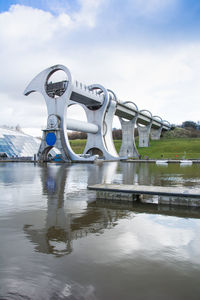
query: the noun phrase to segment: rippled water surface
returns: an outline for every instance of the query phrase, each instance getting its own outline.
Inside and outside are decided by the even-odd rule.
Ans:
[[[114,162],[101,164],[61,164],[35,165],[31,163],[0,163],[0,299],[32,299],[36,300],[51,299],[115,299],[200,299],[200,210],[196,208],[185,209],[151,204],[126,204],[95,200],[95,192],[87,190],[87,184],[104,183],[117,183],[170,186],[185,186],[193,188],[200,188],[200,165],[184,166],[173,164],[166,166],[157,166],[153,164],[118,163]]]

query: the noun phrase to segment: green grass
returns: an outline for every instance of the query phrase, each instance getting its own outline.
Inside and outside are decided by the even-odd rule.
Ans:
[[[172,159],[195,159],[200,158],[200,138],[184,138],[164,139],[160,138],[162,139],[158,141],[150,141],[150,146],[147,148],[139,148],[139,153],[143,156],[141,157],[147,156],[150,158],[154,158],[159,159],[157,158]]]
[[[78,140],[70,140],[70,144],[72,148],[75,153],[79,154],[83,153],[86,143],[86,140],[76,139]]]
[[[148,148],[141,148],[137,148],[143,159],[146,156],[153,159],[190,159],[195,159],[200,158],[200,138],[173,138],[173,139],[162,138],[158,141],[150,141],[150,144]],[[73,150],[77,153],[82,153],[86,144],[86,140],[71,140],[70,143]],[[117,151],[119,151],[121,144],[121,140],[115,140],[114,142]],[[136,143],[137,147],[138,147],[138,139],[136,139]]]

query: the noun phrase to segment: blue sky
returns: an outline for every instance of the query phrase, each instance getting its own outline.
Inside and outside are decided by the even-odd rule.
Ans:
[[[35,8],[40,9],[54,13],[58,13],[57,8],[58,6],[60,9],[60,11],[70,11],[70,10],[78,8],[78,4],[77,1],[69,0],[13,0],[1,0],[0,5],[0,10],[1,12],[9,10],[9,7],[12,5],[16,5],[16,4],[28,6]]]
[[[163,34],[169,36],[176,36],[180,34],[181,38],[195,36],[200,28],[200,0],[175,0],[171,1],[164,0],[150,1],[155,8],[151,8],[151,4],[144,10],[141,8],[145,7],[145,1],[124,0],[106,0],[102,5],[102,9],[100,9],[100,15],[104,24],[103,19],[105,19],[106,25],[111,24],[113,31],[117,30],[119,34],[121,30],[123,33],[138,32],[144,36],[150,32],[151,32],[153,38],[155,36],[159,37]],[[80,1],[72,0],[0,0],[0,12],[8,11],[11,5],[19,4],[20,5],[28,6],[50,12],[53,14],[57,14],[63,12],[74,12],[80,8]],[[166,5],[162,5],[157,3],[166,3]]]
[[[30,96],[29,100],[23,97],[23,90],[28,82],[38,73],[48,66],[61,63],[69,67],[75,78],[88,84],[98,82],[114,90],[118,97],[125,101],[133,99],[141,109],[150,109],[154,115],[159,115],[173,123],[180,123],[188,119],[196,121],[200,119],[199,113],[200,107],[200,89],[199,85],[200,69],[200,1],[190,0],[73,0],[28,0],[8,1],[0,0],[0,62],[4,73],[0,74],[0,100],[5,99],[7,105],[5,110],[0,112],[1,124],[8,122],[15,124],[20,122],[22,127],[33,127],[46,122],[44,104],[39,96]],[[29,111],[34,117],[29,119],[24,111]],[[20,106],[24,107],[20,111],[16,108]],[[181,109],[176,113],[176,107]],[[45,114],[39,114],[42,110]]]
[[[97,15],[96,26],[94,30],[90,30],[84,33],[84,36],[89,39],[91,38],[97,43],[100,39],[96,33],[97,31],[104,36],[104,40],[108,42],[112,37],[112,41],[131,41],[140,44],[173,42],[189,40],[199,40],[200,20],[200,1],[196,0],[131,0],[106,0],[102,2]],[[55,16],[64,13],[71,15],[79,11],[83,1],[79,0],[14,0],[0,0],[0,12],[4,12],[8,11],[11,5],[23,5],[49,12]]]

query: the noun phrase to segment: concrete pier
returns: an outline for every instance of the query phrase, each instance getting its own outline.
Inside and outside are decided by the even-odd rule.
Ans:
[[[126,157],[126,155],[129,159],[129,157],[138,158],[139,156],[139,154],[136,147],[135,142],[134,132],[135,126],[137,119],[137,114],[132,120],[128,121],[126,121],[121,118],[120,119],[121,124],[122,128],[122,143],[119,154],[121,158],[122,157]]]
[[[154,186],[132,185],[128,185],[122,184],[118,185],[114,184],[97,184],[92,186],[88,186],[88,189],[97,191],[97,198],[115,200],[113,199],[120,200],[129,200],[127,201],[140,200],[143,195],[158,195],[158,204],[182,205],[183,206],[200,206],[200,189],[190,189],[183,187],[170,187]]]
[[[139,147],[141,148],[145,147],[149,147],[149,141],[151,129],[153,121],[153,119],[152,119],[151,119],[148,125],[144,126],[141,126],[139,122],[137,122],[138,133],[139,137]],[[146,110],[142,110],[139,112],[147,112],[150,116],[152,118],[152,115],[150,111]]]
[[[162,125],[160,128],[156,129],[151,128],[150,137],[151,135],[151,140],[160,140],[160,138],[162,130]]]
[[[160,137],[163,129],[163,125],[161,125],[160,128],[151,128],[150,137],[151,135],[151,140],[160,140]],[[154,120],[158,120],[162,122],[163,120],[162,121],[161,117],[157,116],[153,116]]]

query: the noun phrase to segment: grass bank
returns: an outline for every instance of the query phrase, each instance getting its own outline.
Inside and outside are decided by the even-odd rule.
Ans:
[[[148,148],[137,148],[142,158],[146,157],[154,159],[200,159],[200,138],[166,138],[162,138],[158,141],[150,141],[150,144]],[[82,153],[86,144],[86,140],[71,140],[70,143],[73,149],[77,153]],[[114,142],[117,151],[119,151],[121,144],[121,140],[115,140]],[[138,139],[136,139],[136,144],[138,147]]]

